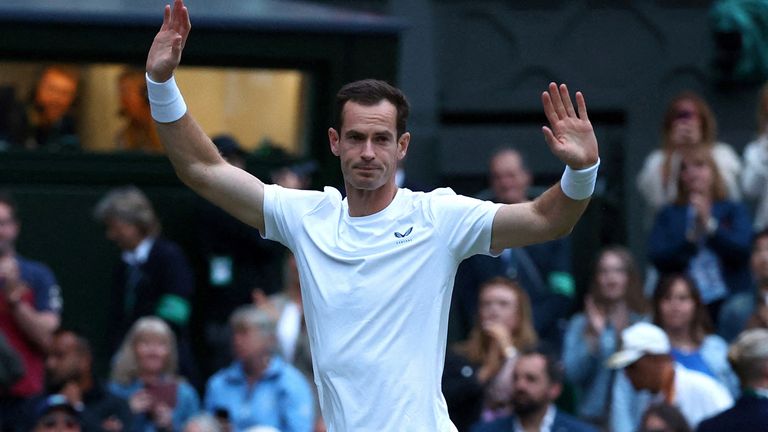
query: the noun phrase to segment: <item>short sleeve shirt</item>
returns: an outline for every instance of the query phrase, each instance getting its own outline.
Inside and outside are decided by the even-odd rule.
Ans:
[[[457,195],[448,188],[426,193],[400,189],[389,206],[376,214],[351,218],[346,200],[332,187],[321,192],[293,190],[271,185],[264,188],[265,237],[283,243],[294,252],[299,270],[305,314],[312,352],[315,377],[324,418],[330,431],[359,431],[452,430],[440,385],[444,359],[450,298],[457,266],[465,258],[478,253],[489,254],[493,219],[500,205]]]

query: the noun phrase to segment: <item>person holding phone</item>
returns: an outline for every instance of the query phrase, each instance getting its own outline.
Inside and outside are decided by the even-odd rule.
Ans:
[[[147,432],[170,430],[181,430],[185,422],[200,411],[200,401],[197,392],[190,384],[176,374],[178,358],[174,333],[165,321],[157,317],[148,316],[141,318],[132,326],[116,356],[109,386],[111,393],[128,401],[131,410],[136,417],[133,430]]]

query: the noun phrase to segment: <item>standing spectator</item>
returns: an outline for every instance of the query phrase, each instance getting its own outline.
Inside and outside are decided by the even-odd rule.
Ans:
[[[564,368],[566,377],[576,388],[576,392],[579,396],[577,412],[580,418],[599,426],[607,426],[611,390],[615,378],[616,372],[603,366],[608,357],[617,351],[621,332],[627,327],[645,319],[645,300],[642,294],[642,284],[640,274],[634,259],[629,250],[620,246],[609,246],[599,252],[592,274],[592,281],[586,296],[584,311],[573,316],[570,321],[566,332],[563,353]]]
[[[15,426],[14,415],[29,397],[36,395],[43,390],[45,353],[50,347],[51,334],[59,326],[62,303],[59,286],[51,270],[45,265],[39,262],[30,260],[18,254],[15,246],[21,227],[15,202],[9,193],[0,192],[0,334],[7,343],[10,355],[16,354],[21,360],[24,372],[23,376],[10,386],[7,392],[0,393],[0,430],[13,430]]]
[[[230,345],[231,336],[228,321],[230,314],[240,305],[251,302],[253,290],[259,289],[268,294],[277,293],[281,287],[280,262],[286,248],[278,243],[262,238],[258,230],[240,221],[220,208],[197,196],[195,203],[197,216],[196,225],[197,249],[201,257],[207,261],[209,275],[204,282],[202,291],[205,339],[208,355],[202,360],[206,377],[230,364],[232,360]],[[232,136],[220,135],[212,138],[218,150],[228,163],[241,169],[246,169],[246,153]]]
[[[196,391],[190,384],[176,374],[178,358],[174,333],[165,321],[156,317],[148,316],[138,319],[131,328],[116,356],[111,375],[109,386],[111,392],[127,401],[135,418],[134,429],[143,432],[151,432],[167,430],[180,430],[186,421],[200,410],[200,401]]]
[[[78,70],[72,67],[61,65],[52,65],[44,69],[33,91],[31,101],[26,110],[26,117],[24,123],[23,146],[28,149],[40,149],[56,151],[61,150],[80,150],[80,143],[76,122],[72,110],[77,95],[80,75]]]
[[[460,264],[454,287],[455,295],[453,322],[455,337],[463,337],[474,322],[478,297],[477,288],[485,281],[496,276],[503,276],[517,281],[527,293],[531,301],[534,326],[540,338],[556,349],[560,347],[566,317],[570,314],[576,287],[571,272],[571,249],[570,236],[559,239],[518,248],[504,249],[499,257],[477,255],[469,258]],[[532,176],[521,153],[511,148],[504,148],[493,155],[489,165],[490,193],[478,197],[500,203],[511,204],[530,202],[529,191],[532,181]]]
[[[741,162],[737,154],[730,145],[717,141],[717,126],[713,112],[704,99],[696,93],[686,91],[677,95],[670,101],[663,119],[661,148],[655,150],[647,157],[637,178],[637,185],[646,202],[651,218],[660,208],[677,200],[678,194],[677,186],[681,170],[682,151],[695,148],[704,148],[711,151],[724,183],[723,199],[739,200],[741,196],[739,181]]]
[[[729,351],[728,358],[733,368],[740,379],[742,390],[741,396],[732,408],[702,422],[696,432],[713,432],[728,431],[751,432],[764,431],[768,422],[768,329],[754,329],[743,332],[732,345]]]
[[[181,248],[175,243],[161,236],[161,226],[150,201],[138,188],[130,186],[111,190],[97,204],[94,211],[95,218],[105,225],[107,238],[116,244],[121,251],[121,258],[114,270],[108,337],[110,353],[114,353],[134,322],[142,316],[155,315],[165,320],[175,332],[177,338],[181,374],[196,383],[197,374],[192,355],[188,326],[191,309],[191,299],[194,289],[194,279],[192,270]]]
[[[668,274],[661,277],[653,296],[653,309],[654,323],[665,331],[671,343],[671,355],[677,363],[689,369],[704,373],[715,379],[729,390],[733,396],[738,394],[738,385],[737,380],[727,361],[728,344],[719,336],[715,334],[707,308],[703,303],[693,280],[683,274]]]
[[[727,200],[725,185],[711,152],[706,147],[687,151],[682,156],[678,186],[678,193],[675,203],[667,205],[659,211],[649,239],[648,249],[649,257],[659,272],[688,272],[694,280],[704,302],[709,308],[711,317],[716,318],[720,304],[730,294],[747,290],[751,287],[748,262],[752,233],[752,224],[746,208],[743,204]]]
[[[13,414],[26,422],[28,426],[20,430],[28,431],[35,419],[35,410],[45,400],[54,395],[62,395],[69,404],[81,410],[81,420],[85,432],[127,432],[131,430],[133,417],[126,402],[110,393],[105,386],[98,382],[92,371],[93,359],[90,345],[84,337],[70,330],[58,329],[53,336],[50,351],[46,359],[47,388],[45,393],[31,400],[23,414],[19,416],[20,411]]]
[[[768,228],[768,82],[761,89],[757,108],[758,134],[757,138],[746,145],[743,154],[743,161],[744,167],[741,177],[741,184],[745,196],[755,201],[754,230],[758,231]]]
[[[532,324],[530,303],[527,295],[517,282],[501,277],[495,277],[482,284],[479,288],[478,320],[470,333],[469,339],[456,347],[456,351],[467,359],[474,367],[477,381],[482,385],[484,390],[481,420],[487,422],[512,413],[512,371],[519,351],[533,346],[537,341],[537,336]]]
[[[613,425],[612,430],[619,431],[635,431],[640,425],[640,416],[652,402],[662,402],[677,406],[683,414],[690,425],[695,426],[703,419],[727,409],[733,404],[733,399],[727,389],[711,377],[698,371],[688,369],[676,363],[670,354],[671,348],[668,338],[662,329],[650,323],[641,322],[624,329],[621,336],[622,348],[608,359],[606,366],[617,369],[623,369],[633,389],[650,391],[654,400],[631,404],[621,398],[627,395],[613,393],[613,415],[624,410],[624,415],[632,418],[629,424]]]
[[[145,77],[145,72],[141,69],[127,68],[118,76],[118,86],[120,101],[119,115],[127,121],[115,137],[115,144],[118,149],[130,151],[140,151],[152,153],[161,153],[163,149],[153,120],[151,116]]]
[[[744,328],[764,327],[768,328],[768,228],[756,233],[753,239],[750,262],[753,290],[736,293],[728,298],[723,305],[720,312],[718,330],[719,334],[728,341],[733,340]]]
[[[563,380],[563,372],[558,360],[554,357],[542,351],[530,350],[522,353],[514,366],[513,379],[513,399],[514,415],[507,416],[490,423],[480,424],[472,432],[541,431],[598,432],[595,428],[572,417],[556,408],[554,402],[559,396],[562,390]]]
[[[283,432],[309,432],[313,430],[314,412],[312,394],[309,384],[300,372],[276,354],[275,321],[269,313],[252,305],[244,305],[234,311],[230,320],[233,336],[232,342],[235,355],[235,362],[212,376],[207,383],[204,401],[204,407],[209,413],[226,412],[233,432],[243,431],[254,426],[272,426]]]

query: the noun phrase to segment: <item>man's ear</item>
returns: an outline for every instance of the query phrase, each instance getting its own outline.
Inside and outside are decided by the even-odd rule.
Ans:
[[[333,128],[329,128],[328,133],[329,143],[331,151],[335,156],[339,156],[340,152],[339,151],[339,133]]]
[[[406,156],[410,141],[411,136],[409,132],[404,132],[398,140],[398,159],[401,160]]]

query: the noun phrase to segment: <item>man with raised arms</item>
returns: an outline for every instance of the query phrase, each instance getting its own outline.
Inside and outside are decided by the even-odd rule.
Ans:
[[[582,94],[577,92],[575,108],[565,85],[551,83],[541,99],[550,125],[541,129],[552,152],[567,165],[562,181],[533,201],[514,205],[503,205],[456,195],[448,188],[422,194],[395,187],[396,163],[406,156],[411,136],[406,130],[408,103],[400,90],[378,80],[357,81],[344,86],[337,95],[338,121],[327,131],[331,152],[339,157],[347,198],[330,186],[321,191],[292,190],[265,184],[250,174],[227,163],[189,113],[173,77],[190,30],[189,14],[182,0],[175,0],[173,6],[166,6],[163,23],[146,60],[149,96],[160,136],[179,178],[196,192],[293,251],[299,268],[303,301],[322,413],[329,431],[454,431],[440,388],[445,349],[449,304],[457,264],[473,254],[494,254],[504,249],[554,239],[569,233],[585,209],[594,188],[598,164],[598,148]]]

